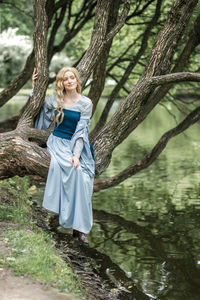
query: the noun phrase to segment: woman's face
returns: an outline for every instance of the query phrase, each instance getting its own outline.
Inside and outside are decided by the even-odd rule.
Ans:
[[[63,80],[63,84],[66,91],[71,91],[76,89],[77,87],[77,80],[73,72],[69,71],[67,71],[64,75]]]

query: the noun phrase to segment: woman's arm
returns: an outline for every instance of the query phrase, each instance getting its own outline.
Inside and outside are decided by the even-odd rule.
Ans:
[[[81,155],[81,153],[83,149],[83,139],[84,138],[80,137],[76,140],[73,151],[73,156],[71,160],[72,165],[74,161],[74,168],[76,164],[76,166],[79,166],[79,159]],[[81,117],[79,123],[80,121],[85,119],[90,120],[90,119],[92,115],[92,109],[93,105],[91,100],[88,97],[87,99],[88,103],[85,106],[82,112],[81,113]]]

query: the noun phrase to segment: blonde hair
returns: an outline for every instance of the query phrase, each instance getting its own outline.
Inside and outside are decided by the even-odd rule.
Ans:
[[[63,67],[58,73],[56,77],[56,90],[55,88],[57,95],[57,102],[58,104],[56,110],[58,113],[56,117],[55,116],[55,112],[53,112],[53,116],[54,120],[57,124],[58,127],[62,122],[64,117],[63,109],[64,105],[64,99],[65,91],[63,83],[64,76],[66,72],[71,72],[75,75],[77,82],[76,92],[81,93],[81,85],[80,76],[76,68],[72,67]]]

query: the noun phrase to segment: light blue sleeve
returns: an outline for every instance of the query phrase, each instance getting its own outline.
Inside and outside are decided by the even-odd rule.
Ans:
[[[95,175],[95,163],[94,158],[92,154],[89,140],[88,136],[89,134],[89,130],[90,120],[92,113],[92,102],[91,102],[87,105],[86,105],[82,113],[81,112],[81,117],[77,125],[75,133],[74,133],[70,142],[70,146],[73,153],[76,145],[76,142],[80,139],[81,139],[83,144],[82,149],[80,155],[80,162],[82,162],[83,169],[92,177],[96,176]]]
[[[81,113],[81,118],[79,119],[89,119],[90,121],[92,114],[93,104],[91,100],[88,98],[89,101],[88,102],[85,106],[82,112]]]
[[[93,105],[91,99],[87,105],[86,105],[81,113],[81,117],[80,120],[85,119],[91,120],[90,119],[92,115],[92,109]],[[80,158],[81,153],[83,149],[83,139],[84,138],[80,137],[76,140],[74,147],[73,153],[79,158]]]
[[[75,154],[79,159],[83,148],[83,138],[81,137],[77,139],[75,143],[74,148],[73,154]]]
[[[48,129],[51,124],[53,120],[53,109],[57,108],[56,107],[56,95],[51,95],[53,96],[46,97],[42,107],[41,108],[41,109],[35,120],[34,127],[38,129],[42,129],[44,130]],[[33,89],[30,93],[30,96],[34,95],[33,94]]]

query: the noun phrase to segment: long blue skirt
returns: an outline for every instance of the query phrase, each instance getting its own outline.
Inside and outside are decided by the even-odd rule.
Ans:
[[[51,160],[47,178],[43,202],[43,207],[49,210],[59,214],[59,222],[62,227],[67,228],[72,228],[84,233],[89,233],[93,223],[92,208],[92,204],[91,200],[93,191],[93,184],[94,178],[89,176],[81,164],[81,160],[79,167],[75,168],[71,165],[70,161],[72,157],[72,152],[70,146],[70,140],[58,137],[51,134],[47,141],[47,149],[51,156]]]

